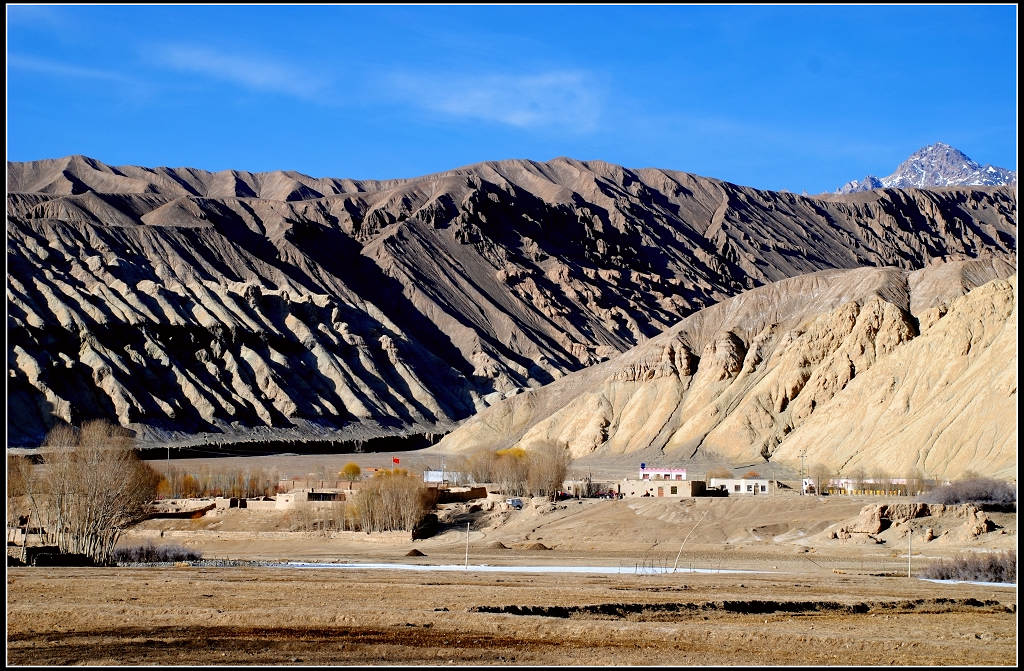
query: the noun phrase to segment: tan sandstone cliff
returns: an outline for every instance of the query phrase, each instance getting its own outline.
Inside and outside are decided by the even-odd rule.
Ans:
[[[821,464],[833,472],[881,470],[891,474],[922,471],[930,477],[953,477],[968,470],[1004,478],[1016,475],[1016,267],[1012,259],[994,258],[934,265],[918,271],[870,268],[813,273],[758,288],[691,315],[659,336],[611,360],[499,403],[471,418],[437,444],[436,450],[454,452],[489,446],[554,442],[568,446],[574,456],[658,451],[666,459],[686,460],[703,452],[740,464],[759,457],[796,467],[804,450],[809,464]]]

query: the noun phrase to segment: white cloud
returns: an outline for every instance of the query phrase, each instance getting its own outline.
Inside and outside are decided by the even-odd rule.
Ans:
[[[260,57],[235,53],[225,53],[204,47],[189,45],[168,45],[156,51],[156,57],[159,63],[177,70],[197,73],[204,76],[227,81],[252,89],[277,92],[304,98],[316,96],[324,87],[324,82],[304,69],[294,67]]]
[[[576,71],[552,71],[534,74],[516,75],[450,76],[401,74],[387,78],[393,92],[406,102],[447,116],[485,120],[521,128],[554,127],[584,132],[596,130],[601,113],[598,87],[589,74]]]
[[[55,76],[82,79],[91,79],[113,81],[128,83],[139,83],[135,79],[116,72],[84,67],[66,63],[13,54],[8,57],[7,64],[9,68],[25,70]]]

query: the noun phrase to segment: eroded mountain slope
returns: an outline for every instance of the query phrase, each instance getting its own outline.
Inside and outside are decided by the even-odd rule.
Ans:
[[[860,468],[904,474],[920,469],[932,476],[954,476],[968,470],[1006,477],[1016,469],[1016,269],[1014,259],[994,257],[929,266],[919,271],[878,268],[817,272],[754,289],[690,316],[657,337],[609,361],[494,405],[464,423],[435,447],[440,451],[459,452],[483,446],[530,445],[546,442],[566,445],[574,455],[644,453],[650,458],[682,460],[712,454],[737,464],[760,458],[798,467],[804,450],[809,464],[823,464],[834,472]]]
[[[311,178],[297,173],[207,172],[189,169],[111,167],[84,157],[8,164],[8,268],[9,442],[36,443],[53,421],[105,416],[142,430],[145,439],[158,442],[203,432],[245,435],[305,435],[343,430],[354,436],[442,428],[503,397],[538,386],[624,351],[694,312],[748,288],[819,269],[893,265],[911,270],[937,257],[1016,251],[1016,202],[1011,190],[996,188],[884,191],[821,199],[755,190],[683,173],[563,159],[486,163],[421,178],[375,182]]]

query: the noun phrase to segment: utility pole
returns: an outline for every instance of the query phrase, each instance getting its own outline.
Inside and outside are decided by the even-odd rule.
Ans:
[[[806,476],[805,462],[806,454],[806,448],[801,450],[799,455],[801,460],[800,485],[801,487],[801,495],[805,494],[804,480]]]
[[[469,545],[470,524],[471,523],[467,522],[466,550],[465,557],[465,569],[468,570]]]
[[[912,545],[912,528],[910,528],[908,536],[908,578],[912,577],[911,576],[911,567]]]

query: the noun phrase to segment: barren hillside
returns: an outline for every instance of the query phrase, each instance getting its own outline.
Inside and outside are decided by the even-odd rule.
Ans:
[[[340,435],[353,438],[445,428],[506,396],[539,386],[631,348],[694,312],[750,288],[816,270],[865,266],[923,267],[933,258],[1016,252],[1016,201],[1011,189],[990,187],[879,191],[818,199],[752,189],[683,173],[563,159],[543,163],[515,160],[481,164],[415,179],[368,181],[311,178],[294,172],[254,173],[107,166],[94,159],[75,157],[8,165],[8,440],[11,445],[36,445],[53,421],[105,416],[140,430],[149,443],[186,441],[205,433],[239,437]]]
[[[823,464],[830,473],[875,472],[906,476],[916,471],[932,477],[957,477],[968,470],[1011,479],[1016,475],[1016,268],[1013,258],[991,258],[932,265],[917,271],[877,268],[817,272],[756,288],[691,315],[672,328],[616,358],[497,404],[468,420],[439,443],[435,450],[455,452],[488,446],[550,442],[566,445],[575,457],[636,453],[661,462],[713,455],[735,464],[767,459],[796,468],[803,452],[809,465]]]

